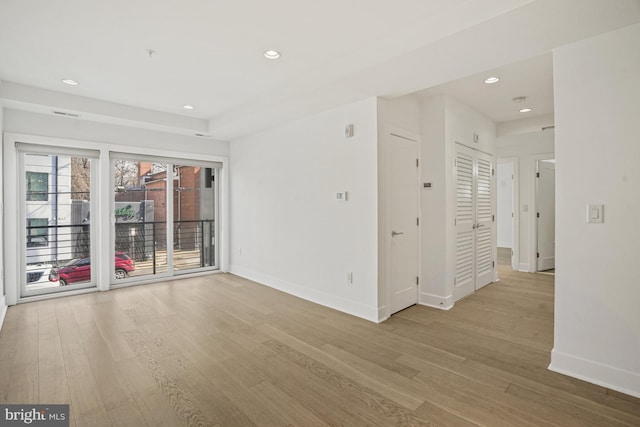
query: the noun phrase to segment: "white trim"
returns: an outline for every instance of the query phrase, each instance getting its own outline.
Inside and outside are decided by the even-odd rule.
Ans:
[[[385,305],[378,308],[378,323],[382,323],[390,317],[388,313],[389,313],[389,308]]]
[[[440,296],[427,293],[420,293],[419,304],[422,305],[443,310],[450,310],[455,304],[454,300],[452,295],[445,297]]]
[[[378,323],[380,314],[378,307],[365,305],[359,302],[350,300],[303,286],[297,283],[290,282],[240,266],[235,265],[231,265],[230,273],[278,290],[314,303],[368,320],[372,322]]]
[[[100,150],[92,150],[76,148],[70,148],[63,146],[32,144],[34,143],[16,141],[15,145],[18,152],[24,152],[30,154],[35,154],[52,155],[74,157],[82,157],[90,159],[97,159],[100,155]]]
[[[4,295],[0,296],[0,331],[1,331],[5,317],[6,317],[7,309],[8,307],[6,303],[6,298]]]
[[[4,132],[4,143],[11,145],[15,148],[15,142],[26,142],[44,146],[62,146],[72,148],[95,150],[101,150],[101,156],[105,154],[105,150],[110,153],[129,153],[132,155],[161,157],[178,160],[189,160],[191,155],[195,161],[216,162],[221,162],[225,168],[228,164],[228,157],[204,154],[200,152],[189,152],[168,150],[153,148],[138,147],[102,142],[98,142],[68,138],[50,137],[46,136],[25,134],[9,132]]]
[[[553,349],[551,353],[551,363],[547,369],[566,375],[630,395],[635,397],[640,398],[640,374],[635,372],[628,371],[604,364],[565,353]]]
[[[530,272],[530,265],[527,263],[519,263],[517,270],[521,272]]]

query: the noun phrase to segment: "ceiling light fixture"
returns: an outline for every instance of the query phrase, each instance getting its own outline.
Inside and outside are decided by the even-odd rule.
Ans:
[[[264,52],[264,57],[271,60],[280,58],[281,55],[280,52],[279,52],[275,50],[268,50]]]
[[[500,81],[500,78],[495,76],[491,76],[484,80],[485,83],[488,84],[492,84],[496,83]]]
[[[527,113],[532,111],[532,108],[523,108],[518,111],[521,113]]]
[[[525,96],[520,96],[512,98],[512,101],[516,103],[521,103],[527,100],[527,97]]]
[[[79,83],[76,81],[72,79],[62,79],[62,82],[68,85],[77,86]]]
[[[183,108],[187,110],[194,110],[195,108],[194,106],[187,104],[188,105],[184,105]]]

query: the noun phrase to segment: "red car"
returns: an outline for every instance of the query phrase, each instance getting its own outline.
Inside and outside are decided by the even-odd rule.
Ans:
[[[73,259],[62,267],[51,270],[49,277],[49,281],[54,282],[59,282],[62,287],[75,282],[88,281],[91,279],[91,263],[90,258]],[[122,279],[127,277],[129,273],[135,270],[134,263],[132,259],[122,251],[115,254],[115,279]]]

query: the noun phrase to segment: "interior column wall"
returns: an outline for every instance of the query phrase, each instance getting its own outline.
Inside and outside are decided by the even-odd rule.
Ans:
[[[638,215],[640,211],[640,175],[638,165],[640,146],[637,142],[640,131],[640,85],[637,80],[640,75],[640,23],[619,30],[557,49],[554,53],[554,72],[556,128],[556,246],[555,323],[554,346],[550,369],[640,397],[640,322],[638,274],[634,267],[640,258]],[[587,223],[587,204],[604,204],[604,223]]]

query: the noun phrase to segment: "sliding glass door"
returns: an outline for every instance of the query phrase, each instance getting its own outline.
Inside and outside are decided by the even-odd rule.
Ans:
[[[114,284],[161,276],[169,276],[215,269],[218,265],[215,251],[217,204],[216,177],[218,168],[216,164],[185,164],[162,158],[146,159],[116,154],[112,161],[112,175],[114,186],[114,268],[116,272]]]
[[[54,147],[46,150],[22,152],[20,156],[20,182],[22,230],[22,271],[21,296],[29,296],[95,286],[95,280],[92,268],[93,245],[90,212],[94,194],[93,159],[80,155],[75,155],[63,149],[59,153]]]

